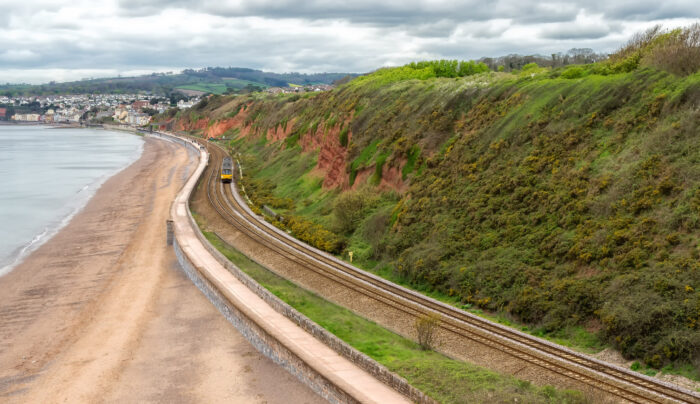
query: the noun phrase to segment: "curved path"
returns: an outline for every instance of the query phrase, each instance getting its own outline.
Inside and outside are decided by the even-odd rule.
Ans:
[[[86,402],[186,402],[316,403],[323,400],[288,373],[260,354],[225,320],[178,268],[172,249],[165,244],[165,224],[173,198],[195,166],[196,158],[178,144],[147,138],[142,157],[131,166],[107,181],[79,215],[65,228],[9,274],[0,278],[0,402],[21,403]]]

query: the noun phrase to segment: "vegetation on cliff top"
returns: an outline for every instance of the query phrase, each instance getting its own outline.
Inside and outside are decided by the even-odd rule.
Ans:
[[[582,326],[630,356],[655,367],[684,361],[700,368],[700,154],[698,139],[700,119],[700,27],[670,31],[653,30],[638,36],[605,62],[551,69],[530,65],[515,73],[484,72],[462,77],[436,74],[433,66],[441,62],[385,69],[352,81],[331,92],[307,97],[267,97],[217,98],[199,113],[215,121],[245,107],[245,124],[256,136],[239,137],[235,142],[238,151],[264,157],[249,162],[247,171],[259,181],[271,183],[266,192],[276,197],[293,199],[286,212],[302,215],[344,238],[360,263],[389,270],[414,286],[447,295],[461,304],[500,312],[547,332]],[[312,188],[293,191],[293,186],[319,177],[312,165],[300,170],[301,143],[308,137],[324,138],[334,127],[340,132],[338,143],[344,148],[347,180],[344,190]],[[410,187],[400,194],[373,187],[390,167],[399,168]],[[289,136],[281,142],[266,141],[264,134],[281,126],[292,125]],[[353,183],[360,172],[375,169],[365,185]],[[346,214],[358,208],[362,215]]]

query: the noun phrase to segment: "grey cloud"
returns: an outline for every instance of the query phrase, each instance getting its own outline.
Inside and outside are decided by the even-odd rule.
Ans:
[[[457,29],[458,22],[451,20],[442,20],[433,23],[421,24],[404,27],[409,35],[420,37],[433,38],[442,38],[449,37]]]
[[[517,0],[499,0],[488,2],[470,0],[433,2],[425,0],[385,1],[381,2],[365,0],[350,1],[340,0],[312,0],[306,1],[282,0],[246,0],[232,1],[206,0],[198,1],[176,0],[119,0],[121,14],[131,16],[161,13],[164,9],[179,8],[221,16],[234,17],[254,16],[273,19],[294,18],[313,20],[324,19],[339,19],[361,24],[370,24],[380,26],[394,26],[412,23],[430,23],[442,20],[473,21],[486,21],[498,18],[506,18],[522,24],[548,23],[573,21],[578,13],[582,10],[589,14],[603,14],[608,18],[623,21],[632,21],[675,18],[700,18],[700,8],[693,0],[684,0],[660,2],[656,0],[590,1],[577,0],[571,1],[558,0],[541,2],[528,2]]]
[[[635,1],[611,1],[600,8],[607,18],[619,20],[635,20],[642,21],[677,18],[700,18],[700,7],[696,1],[674,1],[639,0]]]
[[[563,25],[543,30],[540,37],[546,39],[564,40],[571,39],[597,39],[605,37],[615,30],[612,27],[607,25],[602,25],[580,26],[571,24],[567,25]]]
[[[269,18],[334,19],[346,20],[356,23],[382,26],[401,25],[409,23],[429,23],[442,20],[485,21],[496,18],[508,18],[529,23],[542,22],[567,21],[575,17],[578,8],[567,2],[554,3],[550,8],[549,3],[528,4],[517,0],[498,0],[494,2],[487,2],[472,0],[431,2],[426,0],[388,1],[381,2],[365,0],[352,1],[334,0],[314,0],[301,2],[288,0],[273,1],[269,0],[216,1],[210,0],[195,2],[179,0],[152,0],[148,1],[132,0],[120,0],[120,11],[128,15],[159,13],[166,8],[180,8],[222,16],[237,17],[253,16]]]
[[[82,27],[77,23],[64,22],[60,22],[58,23],[53,23],[49,26],[54,29],[65,30],[78,30]]]
[[[504,27],[500,24],[488,23],[482,23],[478,24],[472,25],[467,28],[467,32],[470,37],[481,40],[486,39],[496,38],[501,36],[507,29],[510,24]]]
[[[693,17],[700,11],[685,0],[658,2],[617,2],[608,0],[527,2],[521,0],[463,1],[392,0],[387,2],[369,1],[312,0],[304,2],[260,0],[223,1],[151,0],[120,0],[116,7],[105,10],[83,0],[75,0],[94,14],[94,18],[48,18],[58,14],[61,6],[54,2],[27,0],[6,5],[0,18],[0,37],[13,37],[12,41],[0,42],[0,78],[4,69],[62,69],[147,70],[156,66],[175,70],[208,66],[242,66],[276,70],[365,72],[389,63],[401,63],[424,58],[447,58],[468,59],[517,53],[526,54],[559,52],[574,47],[590,47],[597,51],[607,51],[620,45],[620,34],[627,29],[626,21],[633,21],[636,28],[641,20],[651,26],[656,19],[671,17]]]

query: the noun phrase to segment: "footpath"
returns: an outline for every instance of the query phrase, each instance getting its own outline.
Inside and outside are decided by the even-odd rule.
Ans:
[[[179,262],[189,277],[256,348],[286,369],[330,402],[393,403],[407,403],[411,400],[385,384],[302,329],[288,318],[276,311],[228,270],[203,243],[203,238],[190,213],[188,203],[189,197],[208,163],[208,153],[197,144],[177,138],[182,143],[200,152],[200,164],[178,194],[171,207],[173,242]]]

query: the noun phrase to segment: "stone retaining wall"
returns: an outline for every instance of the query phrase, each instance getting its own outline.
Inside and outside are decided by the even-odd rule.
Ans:
[[[299,358],[283,346],[272,336],[259,327],[228,301],[219,290],[197,271],[187,257],[183,253],[175,238],[174,245],[175,253],[182,269],[188,277],[204,294],[225,317],[257,350],[285,369],[299,380],[331,403],[357,403],[357,401],[311,368]]]
[[[262,286],[232,263],[220,252],[207,241],[190,215],[192,225],[196,227],[196,234],[207,250],[227,269],[240,281],[262,299],[276,311],[288,318],[339,354],[360,367],[385,384],[409,398],[416,403],[427,404],[437,403],[422,392],[411,385],[407,381],[368,356],[354,348],[336,336],[320,326],[276,296]]]
[[[280,365],[331,403],[352,403],[356,400],[315,371],[244,315],[237,309],[204,277],[195,268],[179,247],[176,235],[173,243],[177,258],[184,272],[231,323],[262,353]],[[217,260],[226,269],[276,311],[289,319],[339,354],[363,369],[382,382],[417,403],[432,404],[436,402],[411,385],[404,379],[389,370],[371,358],[352,347],[315,323],[305,316],[278,298],[238,268],[209,243],[200,230],[188,208],[187,213],[190,224],[201,243]],[[157,133],[153,136],[161,136],[185,145],[199,152],[199,147],[190,142],[173,135]]]

